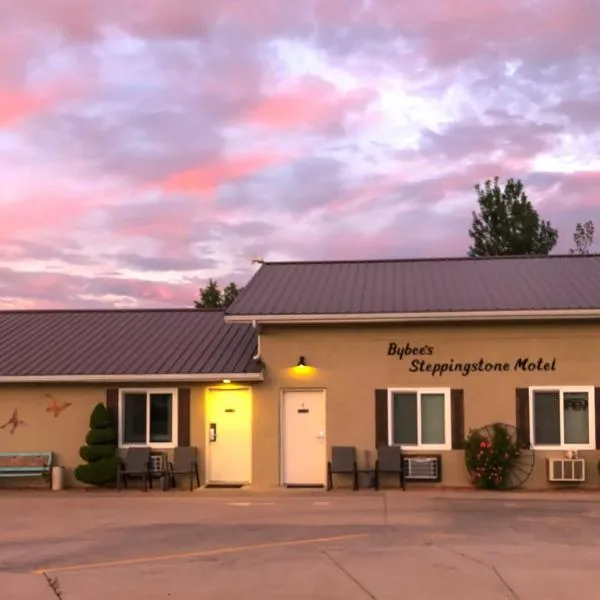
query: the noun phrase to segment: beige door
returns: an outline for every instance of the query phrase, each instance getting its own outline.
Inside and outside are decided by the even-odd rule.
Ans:
[[[296,391],[288,390],[283,393],[282,402],[282,479],[283,485],[310,486],[326,485],[326,439],[325,435],[326,419],[326,407],[325,392],[321,390]]]
[[[208,389],[206,399],[206,475],[207,483],[223,483],[238,484],[251,482],[252,460],[252,399],[251,390],[247,388],[241,389]]]

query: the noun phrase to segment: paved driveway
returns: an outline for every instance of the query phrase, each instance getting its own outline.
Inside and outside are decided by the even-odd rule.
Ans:
[[[0,534],[0,599],[63,600],[252,599],[428,600],[476,598],[534,600],[598,600],[600,592],[600,494],[504,494],[413,491],[401,492],[261,493],[165,493],[0,492],[2,527]],[[57,582],[59,592],[52,591],[51,582]]]

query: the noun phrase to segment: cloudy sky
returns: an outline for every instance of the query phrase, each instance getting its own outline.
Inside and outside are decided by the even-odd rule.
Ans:
[[[600,0],[417,0],[0,0],[0,308],[128,306],[189,306],[209,277],[244,284],[252,272],[251,259],[284,260],[464,255],[469,244],[467,232],[476,200],[473,184],[494,176],[522,178],[539,212],[561,231],[558,250],[569,250],[576,221],[600,218]]]

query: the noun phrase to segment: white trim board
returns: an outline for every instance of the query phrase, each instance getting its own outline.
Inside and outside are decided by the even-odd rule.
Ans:
[[[338,314],[297,314],[283,315],[279,314],[267,315],[225,315],[224,320],[228,323],[244,323],[253,322],[265,324],[323,324],[346,323],[363,323],[416,322],[421,323],[434,322],[497,321],[530,321],[600,319],[600,309],[580,310],[525,310],[503,311],[463,311],[441,312],[390,313]]]

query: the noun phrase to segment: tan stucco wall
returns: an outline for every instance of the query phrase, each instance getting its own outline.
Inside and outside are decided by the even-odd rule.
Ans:
[[[10,425],[0,431],[0,452],[14,452],[53,451],[55,464],[66,466],[65,485],[73,485],[72,468],[82,462],[78,454],[80,446],[84,444],[89,425],[90,414],[96,404],[105,401],[105,389],[94,386],[50,386],[28,385],[1,385],[0,390],[0,426],[10,419],[17,408],[18,418],[25,423],[17,427],[12,434]],[[42,478],[22,478],[0,479],[0,486],[13,485],[40,485]],[[70,406],[60,413],[58,417],[46,410],[52,400],[45,394],[51,394],[56,400],[59,406],[66,402],[72,402]]]
[[[261,336],[261,353],[266,365],[265,382],[255,388],[255,463],[254,480],[257,484],[274,485],[279,481],[279,401],[281,388],[325,388],[327,393],[327,445],[355,445],[362,463],[365,451],[374,452],[374,389],[393,387],[448,387],[464,389],[465,431],[497,421],[515,424],[515,388],[539,385],[600,385],[600,325],[586,323],[542,324],[517,324],[434,326],[395,326],[389,325],[296,327],[264,326]],[[389,342],[433,347],[433,355],[420,357],[433,361],[486,361],[512,363],[510,372],[473,373],[465,377],[457,372],[434,377],[427,373],[411,373],[408,368],[412,357],[401,359],[387,356]],[[445,451],[443,455],[443,485],[468,486],[462,451]],[[556,371],[524,372],[512,370],[513,362],[520,357],[556,359]],[[526,485],[531,488],[547,487],[545,457],[564,454],[536,451],[536,469]],[[588,476],[586,485],[599,487],[600,479],[595,466],[600,452],[588,451],[580,454],[591,459],[587,462]],[[291,368],[302,354],[316,370],[310,377],[297,377]]]
[[[107,387],[125,388],[130,387],[149,389],[153,387],[167,388],[186,387],[191,388],[190,415],[190,434],[191,444],[197,446],[201,481],[204,481],[205,434],[204,403],[206,386],[201,384],[172,383],[144,385],[139,384],[117,383],[108,385],[53,385],[49,386],[16,384],[0,386],[0,426],[11,417],[14,410],[18,410],[18,419],[24,421],[25,425],[19,425],[12,434],[10,425],[0,431],[0,452],[12,452],[51,451],[55,453],[55,464],[65,466],[65,486],[82,486],[73,476],[73,469],[83,462],[79,456],[79,447],[85,444],[85,437],[89,429],[89,419],[94,406],[99,402],[105,403]],[[36,486],[43,485],[41,478],[0,478],[0,487],[11,486]],[[51,394],[60,406],[66,402],[72,402],[70,406],[57,417],[45,410],[52,400],[46,394]]]

